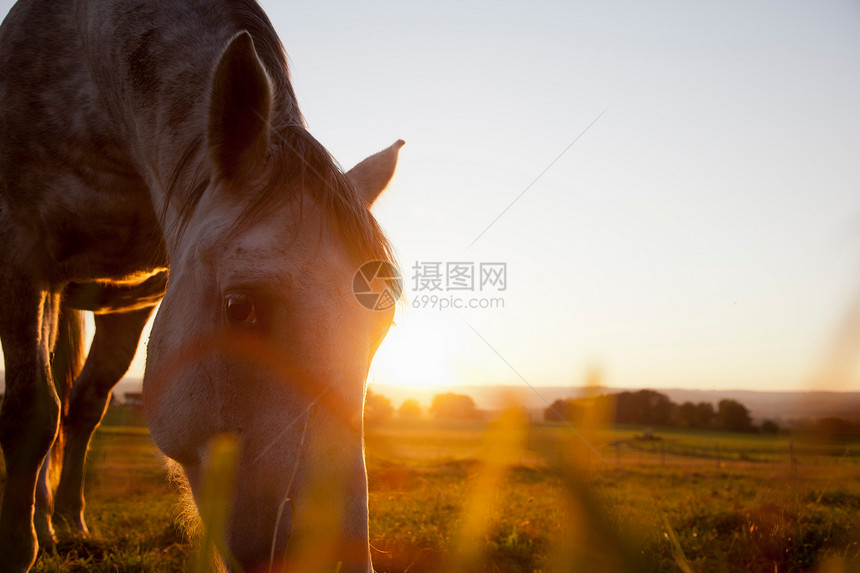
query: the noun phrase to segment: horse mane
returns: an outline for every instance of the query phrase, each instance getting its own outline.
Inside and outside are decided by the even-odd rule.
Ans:
[[[265,183],[245,189],[245,207],[237,222],[237,228],[284,199],[286,193],[300,200],[302,189],[306,189],[318,199],[347,243],[352,254],[359,260],[383,260],[395,264],[392,248],[364,200],[356,191],[352,183],[325,147],[309,133],[291,82],[286,52],[270,21],[255,0],[240,0],[219,5],[224,17],[237,34],[242,29],[250,33],[259,56],[273,84],[273,114],[270,125],[271,133],[269,174]],[[168,185],[166,208],[178,187],[185,188],[180,194],[182,204],[178,206],[182,228],[187,223],[204,192],[210,186],[212,174],[206,163],[198,162],[189,178],[187,170],[201,154],[206,155],[206,137],[202,133],[192,141],[179,159]]]
[[[355,189],[352,183],[325,147],[314,138],[303,125],[290,123],[282,127],[274,126],[273,135],[275,139],[271,148],[271,174],[268,180],[254,196],[250,197],[240,218],[241,223],[263,212],[270,206],[283,199],[285,190],[300,200],[302,189],[309,190],[318,200],[332,220],[354,256],[363,262],[370,260],[382,260],[395,263],[390,244],[369,209],[368,205]]]

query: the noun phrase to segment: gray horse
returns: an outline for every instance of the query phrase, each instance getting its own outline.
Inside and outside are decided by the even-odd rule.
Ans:
[[[83,466],[89,441],[104,412],[111,388],[130,366],[143,327],[158,301],[162,300],[149,341],[144,386],[144,404],[149,428],[158,447],[181,467],[199,503],[213,438],[228,433],[238,446],[235,486],[228,495],[229,519],[221,534],[227,568],[248,570],[297,569],[312,563],[331,570],[370,572],[362,416],[365,380],[371,359],[391,323],[393,310],[373,311],[358,303],[351,288],[356,271],[365,261],[392,261],[390,249],[368,208],[392,178],[402,140],[343,173],[322,146],[307,132],[289,79],[284,51],[267,17],[253,0],[20,0],[0,27],[0,327],[6,370],[6,395],[0,411],[0,440],[7,468],[0,522],[0,572],[27,572],[41,544],[50,544],[60,523],[84,533]],[[81,311],[95,312],[96,335],[84,362]]]

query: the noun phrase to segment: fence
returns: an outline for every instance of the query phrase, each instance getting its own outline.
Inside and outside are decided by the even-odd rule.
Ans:
[[[822,466],[841,465],[860,465],[860,447],[856,444],[816,444],[791,441],[787,444],[764,448],[740,448],[724,445],[716,438],[709,443],[687,444],[659,438],[644,440],[634,438],[625,440],[616,440],[596,445],[597,451],[601,453],[606,462],[618,464],[632,463],[667,464],[681,464],[694,461],[698,463],[712,459],[716,468],[727,462],[774,463],[783,463],[793,467],[800,465]]]
[[[611,465],[647,464],[676,465],[711,462],[718,468],[727,463],[784,464],[793,468],[799,466],[860,466],[860,441],[847,440],[830,442],[797,436],[772,436],[753,434],[690,432],[674,429],[658,433],[643,431],[639,428],[608,428],[586,433],[585,439],[576,439],[568,426],[559,424],[534,424],[530,432],[532,445],[546,452],[547,447],[584,456],[586,462],[590,464],[600,459]]]

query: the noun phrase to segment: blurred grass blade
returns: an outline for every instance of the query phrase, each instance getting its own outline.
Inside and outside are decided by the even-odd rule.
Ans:
[[[679,541],[665,514],[663,514],[663,521],[666,529],[666,533],[670,541],[672,549],[672,552],[675,563],[683,573],[693,573]]]
[[[240,567],[231,556],[226,545],[226,536],[238,466],[238,444],[236,438],[230,434],[222,434],[215,437],[210,444],[208,458],[203,470],[199,501],[199,510],[204,529],[200,553],[194,561],[192,569],[193,573],[208,573],[218,568],[216,562],[216,550],[228,562],[234,571],[241,571]]]
[[[493,509],[500,502],[505,503],[499,495],[509,468],[521,459],[527,440],[529,419],[523,411],[515,407],[509,407],[489,427],[483,438],[483,449],[480,460],[481,466],[473,483],[471,493],[465,503],[463,516],[452,554],[451,573],[475,570],[481,558],[481,554],[486,545],[484,539],[488,534],[493,523]]]

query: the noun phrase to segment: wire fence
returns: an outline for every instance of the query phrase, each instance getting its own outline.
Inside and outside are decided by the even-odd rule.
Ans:
[[[747,447],[739,448],[718,439],[704,440],[700,438],[699,443],[687,443],[670,439],[642,439],[632,438],[606,442],[594,446],[608,464],[622,465],[635,463],[669,465],[679,465],[713,460],[716,468],[726,463],[739,462],[762,464],[784,464],[792,468],[800,466],[849,466],[860,465],[860,444],[819,444],[801,441],[791,441],[766,447]]]

